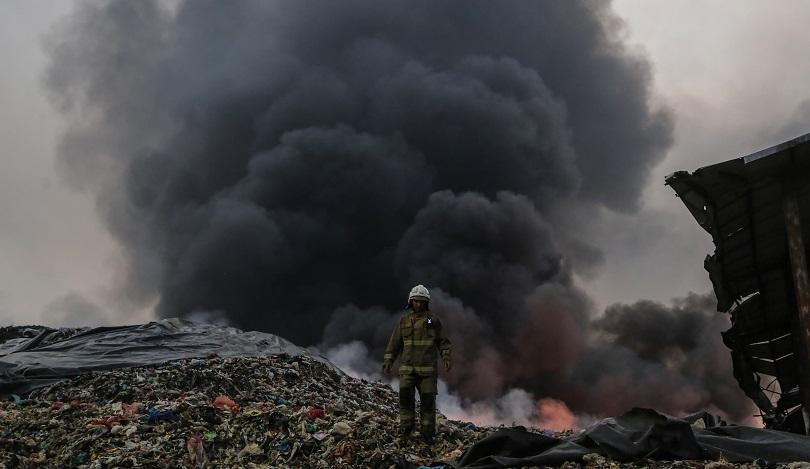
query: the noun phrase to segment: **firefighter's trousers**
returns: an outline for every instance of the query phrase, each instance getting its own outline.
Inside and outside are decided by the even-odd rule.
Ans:
[[[437,376],[422,376],[415,374],[400,374],[399,378],[400,432],[410,433],[414,429],[415,409],[415,392],[418,388],[420,400],[420,432],[423,437],[435,435],[437,380]]]

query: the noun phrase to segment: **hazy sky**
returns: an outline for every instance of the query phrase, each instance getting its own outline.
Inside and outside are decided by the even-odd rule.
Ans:
[[[15,1],[3,1],[0,16],[0,60],[3,64],[3,71],[0,75],[0,150],[3,163],[0,173],[0,322],[33,323],[40,321],[40,313],[45,305],[71,290],[93,292],[104,280],[106,258],[112,254],[112,243],[97,222],[89,198],[65,189],[54,169],[54,145],[60,130],[60,120],[50,107],[40,87],[40,78],[46,59],[41,47],[40,36],[61,16],[67,14],[69,2]]]
[[[615,9],[626,21],[626,41],[654,64],[656,97],[674,111],[676,118],[676,141],[666,160],[655,170],[646,190],[646,204],[638,214],[612,216],[608,227],[599,227],[599,238],[591,240],[605,251],[605,264],[595,276],[582,282],[600,308],[614,302],[631,302],[644,298],[664,301],[691,291],[706,292],[711,287],[702,266],[704,256],[712,249],[708,235],[702,232],[685,208],[663,184],[663,177],[674,170],[689,169],[749,153],[810,130],[810,120],[803,120],[799,106],[810,97],[810,61],[806,60],[810,37],[810,3],[801,1],[757,2],[615,0]],[[49,105],[39,83],[47,59],[42,48],[42,35],[71,8],[68,1],[2,0],[0,12],[0,134],[2,166],[0,170],[0,323],[75,323],[81,319],[65,311],[87,311],[86,321],[138,322],[147,314],[118,311],[122,303],[110,297],[109,288],[116,278],[117,248],[96,218],[91,197],[69,190],[54,170],[54,150],[62,122]],[[83,302],[86,297],[102,308]]]
[[[664,177],[676,170],[693,170],[706,165],[744,155],[810,131],[810,112],[799,113],[799,105],[810,98],[810,63],[807,52],[810,41],[810,3],[801,1],[772,2],[707,0],[683,2],[636,0],[617,0],[614,7],[626,21],[628,41],[649,57],[655,69],[655,86],[659,98],[673,109],[676,115],[675,144],[665,160],[655,170],[646,190],[647,205],[642,213],[617,220],[616,239],[601,243],[607,254],[605,270],[590,286],[589,291],[601,304],[645,298],[665,300],[690,291],[709,291],[711,287],[702,260],[713,248],[709,235],[702,230],[671,190],[663,185]]]

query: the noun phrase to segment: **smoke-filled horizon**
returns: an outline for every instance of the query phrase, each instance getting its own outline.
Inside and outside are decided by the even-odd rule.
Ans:
[[[600,249],[577,236],[601,211],[634,212],[647,177],[672,144],[673,128],[670,111],[651,106],[651,70],[645,59],[629,52],[620,40],[621,24],[606,2],[381,2],[355,0],[344,2],[230,2],[227,9],[212,1],[181,2],[171,11],[158,2],[86,3],[49,38],[52,63],[46,80],[54,101],[72,123],[60,146],[59,168],[74,186],[94,193],[104,224],[125,249],[128,262],[121,293],[132,301],[157,301],[158,315],[219,314],[241,328],[271,331],[302,345],[333,347],[359,340],[378,355],[411,286],[420,282],[434,289],[433,310],[447,319],[459,366],[446,379],[449,390],[470,402],[499,398],[516,387],[540,398],[562,399],[573,411],[604,415],[642,404],[675,413],[713,406],[732,418],[742,418],[750,408],[733,385],[727,354],[716,336],[724,317],[713,315],[710,298],[691,295],[668,307],[645,301],[612,307],[597,321],[588,295],[574,284],[574,274],[592,272],[600,263]]]

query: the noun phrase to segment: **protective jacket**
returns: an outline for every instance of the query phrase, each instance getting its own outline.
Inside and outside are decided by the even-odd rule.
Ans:
[[[399,374],[416,374],[422,376],[438,376],[437,359],[439,352],[443,359],[451,360],[452,347],[441,321],[429,311],[418,314],[411,309],[401,317],[388,342],[384,356],[384,364],[390,365],[400,356]]]

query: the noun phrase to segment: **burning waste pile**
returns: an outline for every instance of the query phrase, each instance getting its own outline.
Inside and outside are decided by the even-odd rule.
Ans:
[[[415,438],[397,438],[397,395],[389,385],[350,377],[329,362],[275,335],[174,319],[133,326],[66,329],[39,327],[3,327],[0,332],[0,397],[0,439],[0,467],[58,466],[73,467],[414,467],[440,460],[456,460],[469,447],[492,430],[438,416],[438,437],[430,449]]]
[[[27,399],[0,403],[1,463],[10,468],[37,464],[96,467],[384,467],[426,464],[435,459],[453,460],[488,431],[470,424],[438,418],[439,437],[432,450],[412,439],[402,441],[396,437],[397,410],[395,393],[388,385],[350,378],[308,355],[186,359],[157,366],[95,372],[34,391]]]
[[[604,420],[576,433],[517,427],[482,427],[437,415],[437,441],[428,447],[415,436],[398,437],[398,398],[389,384],[350,377],[326,360],[273,335],[173,319],[134,326],[63,330],[35,327],[2,330],[4,342],[0,344],[0,411],[0,468],[35,467],[265,467],[328,468],[336,467],[409,468],[427,467],[474,468],[562,466],[569,468],[699,468],[753,467],[800,468],[804,465],[767,463],[810,459],[810,447],[805,436],[745,427],[718,427],[707,413],[680,421],[646,409],[635,409],[619,417]],[[727,461],[756,461],[751,464],[734,464]]]
[[[231,467],[251,466],[268,467],[415,467],[434,458],[454,459],[486,432],[470,424],[438,419],[440,436],[431,449],[396,437],[398,409],[396,395],[389,385],[351,378],[329,362],[275,335],[174,319],[133,326],[68,329],[53,329],[37,326],[0,328],[0,396],[9,398],[0,403],[0,468],[36,465],[90,466]]]

